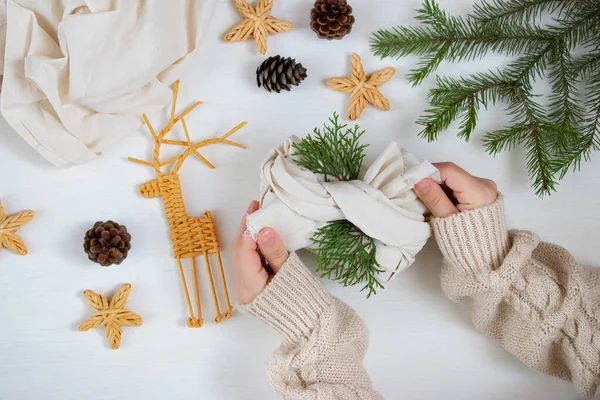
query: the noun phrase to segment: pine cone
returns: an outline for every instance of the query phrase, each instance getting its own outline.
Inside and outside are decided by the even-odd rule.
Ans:
[[[98,263],[103,266],[109,266],[113,264],[120,264],[126,258],[131,246],[131,235],[127,232],[127,228],[124,226],[109,220],[108,222],[97,221],[91,229],[87,231],[84,240],[84,249],[91,261]]]
[[[295,59],[282,57],[278,55],[267,58],[256,70],[258,87],[262,86],[269,92],[274,91],[278,93],[282,90],[290,91],[291,85],[298,86],[307,76],[305,68],[300,63],[296,63]]]
[[[347,4],[346,0],[316,0],[310,15],[311,21],[310,25],[313,31],[316,32],[319,38],[330,40],[335,39],[339,40],[351,32],[352,26],[355,21],[355,17],[351,15],[352,11],[352,7]]]

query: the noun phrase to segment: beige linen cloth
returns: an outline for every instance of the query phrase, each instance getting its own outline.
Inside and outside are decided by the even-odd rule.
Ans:
[[[103,151],[128,133],[136,131],[142,123],[141,116],[143,112],[151,116],[165,107],[171,99],[172,92],[169,86],[180,77],[198,50],[199,43],[213,14],[216,0],[43,0],[0,0],[0,66],[3,77],[0,109],[9,124],[33,147],[52,164],[62,167],[94,160]]]
[[[329,221],[347,219],[369,236],[375,239],[377,262],[386,270],[381,279],[388,280],[398,272],[405,269],[413,263],[416,255],[422,248],[431,234],[429,224],[424,221],[425,206],[417,197],[413,190],[414,184],[428,177],[440,182],[439,171],[428,161],[420,162],[393,141],[372,164],[361,172],[359,180],[343,182],[323,182],[322,178],[298,166],[292,159],[293,143],[299,140],[295,137],[286,139],[280,148],[271,150],[262,165],[260,209],[247,217],[247,231],[255,238],[260,230],[265,227],[275,228],[290,251],[314,246],[310,239],[315,232]]]

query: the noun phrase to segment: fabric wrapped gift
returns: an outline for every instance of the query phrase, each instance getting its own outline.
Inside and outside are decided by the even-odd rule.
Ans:
[[[297,165],[292,158],[293,144],[299,139],[291,137],[279,148],[271,151],[262,163],[260,210],[247,216],[247,230],[254,239],[262,228],[271,227],[278,232],[289,251],[312,247],[312,235],[330,221],[345,219],[349,221],[374,240],[376,248],[376,260],[386,271],[380,278],[385,281],[411,265],[431,234],[429,225],[424,219],[425,208],[412,189],[416,183],[428,177],[440,182],[439,171],[428,161],[419,162],[415,157],[392,142],[368,168],[363,168],[359,180],[324,182],[321,177]]]
[[[217,0],[148,0],[143,2],[124,0],[6,0],[0,3],[0,70],[3,77],[1,100],[1,112],[12,127],[43,156],[56,166],[67,166],[94,160],[104,150],[128,133],[134,132],[142,125],[141,115],[144,111],[150,117],[165,107],[171,99],[172,92],[169,86],[180,77],[198,49],[200,40],[213,14]]]

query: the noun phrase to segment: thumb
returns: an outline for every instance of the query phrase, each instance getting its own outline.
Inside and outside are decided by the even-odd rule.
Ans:
[[[454,205],[437,182],[436,182],[428,178],[421,181],[415,185],[414,190],[417,195],[423,202],[431,212],[434,217],[443,218],[458,213],[459,211]]]
[[[279,235],[271,228],[265,228],[260,231],[257,242],[261,253],[272,269],[274,273],[277,273],[288,258],[289,254],[285,247],[285,246]]]

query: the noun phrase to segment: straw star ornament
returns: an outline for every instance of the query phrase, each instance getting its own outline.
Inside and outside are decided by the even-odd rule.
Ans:
[[[122,286],[115,294],[109,303],[106,297],[91,290],[84,291],[83,295],[87,300],[90,305],[96,312],[88,319],[79,325],[79,331],[87,331],[93,328],[104,326],[106,329],[106,335],[109,340],[112,349],[118,349],[120,345],[122,333],[122,326],[138,326],[142,325],[142,317],[124,307],[129,295],[131,291],[131,285],[128,283]]]
[[[34,217],[35,213],[31,210],[27,210],[12,216],[7,217],[1,202],[0,204],[0,250],[4,247],[20,255],[26,255],[28,252],[27,247],[24,242],[16,233],[19,228],[28,222]]]
[[[390,111],[390,103],[381,93],[378,88],[391,79],[395,72],[394,67],[389,67],[376,72],[369,76],[366,76],[360,58],[355,52],[352,56],[351,69],[351,77],[332,78],[327,81],[327,86],[341,92],[350,93],[350,101],[348,107],[348,119],[353,120],[358,119],[366,107],[368,102],[381,110]]]
[[[250,37],[254,38],[258,50],[261,54],[265,54],[267,49],[267,34],[275,34],[287,31],[292,28],[292,24],[275,18],[270,15],[273,5],[273,0],[260,0],[256,6],[250,6],[246,0],[235,0],[234,4],[240,14],[245,19],[237,24],[225,35],[224,40],[228,42],[236,42],[243,41]]]

